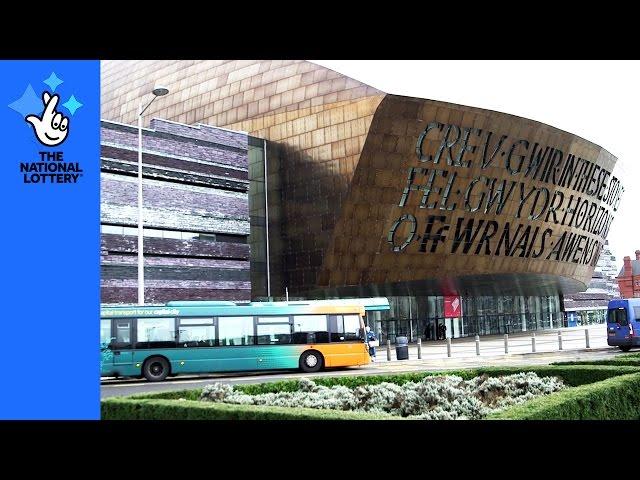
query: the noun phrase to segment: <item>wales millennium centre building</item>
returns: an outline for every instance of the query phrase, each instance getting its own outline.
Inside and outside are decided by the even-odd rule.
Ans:
[[[335,298],[386,296],[393,306],[389,312],[369,312],[368,323],[386,340],[401,335],[428,340],[443,326],[448,337],[495,334],[563,326],[562,296],[586,289],[624,192],[612,153],[588,140],[545,124],[510,114],[432,100],[389,94],[324,67],[306,61],[160,61],[148,61],[103,61],[102,66],[102,109],[101,290],[103,303],[135,302],[137,126],[139,106],[157,84],[168,88],[170,93],[156,100],[144,115],[143,154],[146,299],[149,303],[193,299],[229,299],[242,301],[270,298]]]

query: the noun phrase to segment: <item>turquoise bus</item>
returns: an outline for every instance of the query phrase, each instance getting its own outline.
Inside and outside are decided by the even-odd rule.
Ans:
[[[387,298],[364,299],[274,302],[190,301],[175,301],[159,306],[114,306],[101,308],[100,340],[101,344],[101,376],[145,378],[152,382],[165,380],[169,375],[222,372],[282,369],[299,369],[305,372],[316,372],[326,367],[339,367],[364,365],[370,362],[364,335],[364,318],[366,311],[390,310]]]
[[[611,346],[616,346],[625,352],[630,350],[633,347],[640,346],[640,298],[631,298],[633,299],[611,300],[608,305],[607,322],[607,343]]]

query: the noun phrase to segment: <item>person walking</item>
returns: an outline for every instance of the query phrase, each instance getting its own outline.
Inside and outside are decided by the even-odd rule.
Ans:
[[[425,337],[425,340],[431,340],[431,326],[430,324],[426,324],[424,333]]]
[[[444,340],[446,337],[446,328],[444,324],[442,323],[441,323],[438,328],[439,332],[438,331],[439,335],[438,336],[440,340]]]
[[[377,343],[377,339],[375,333],[371,330],[369,326],[367,326],[366,329],[366,339],[369,346],[369,354],[371,358],[372,362],[375,362],[376,355],[375,346],[373,346],[373,342]]]

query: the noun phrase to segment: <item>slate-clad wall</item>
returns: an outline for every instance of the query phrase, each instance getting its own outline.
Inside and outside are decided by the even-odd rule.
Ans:
[[[150,128],[143,131],[143,200],[145,227],[163,230],[218,234],[218,241],[144,237],[145,271],[145,303],[164,303],[171,300],[251,300],[251,287],[249,269],[250,247],[246,240],[249,231],[247,134],[203,125],[190,126],[153,118]],[[137,227],[137,156],[138,132],[136,127],[103,120],[101,127],[101,224]],[[137,236],[101,233],[101,302],[106,303],[135,303],[137,299]]]

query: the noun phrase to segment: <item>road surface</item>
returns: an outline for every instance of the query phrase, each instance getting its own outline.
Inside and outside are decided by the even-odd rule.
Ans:
[[[589,327],[591,349],[585,349],[585,336],[584,329],[563,329],[563,351],[558,351],[557,331],[545,332],[536,332],[536,353],[531,352],[531,334],[512,335],[509,339],[509,354],[504,354],[504,337],[481,337],[481,356],[476,355],[474,338],[454,339],[452,343],[452,357],[447,357],[446,342],[429,342],[423,345],[422,359],[417,359],[417,348],[414,344],[410,349],[409,360],[396,360],[395,347],[392,346],[391,361],[386,361],[386,348],[379,348],[376,362],[365,366],[331,370],[312,374],[289,371],[197,375],[172,377],[163,382],[152,383],[145,380],[131,379],[103,379],[101,390],[101,398],[117,396],[198,388],[217,382],[232,384],[274,381],[302,377],[386,374],[417,371],[441,371],[482,366],[514,366],[539,365],[562,361],[611,359],[620,354],[620,350],[606,345],[606,332],[602,324]]]

